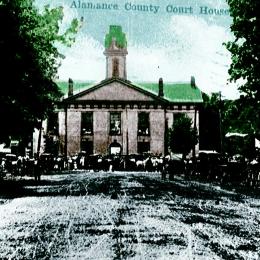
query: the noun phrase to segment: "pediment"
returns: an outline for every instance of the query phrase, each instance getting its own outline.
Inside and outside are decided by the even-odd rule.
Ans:
[[[75,98],[76,101],[89,101],[87,100],[96,101],[149,101],[153,101],[157,98],[151,94],[144,92],[146,91],[139,90],[136,86],[128,84],[125,84],[119,81],[113,81],[106,84],[101,85],[101,84],[93,87],[86,91],[81,94],[77,95]]]

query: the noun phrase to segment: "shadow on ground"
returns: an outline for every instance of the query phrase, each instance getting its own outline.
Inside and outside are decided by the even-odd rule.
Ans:
[[[174,196],[181,196],[185,198],[206,199],[219,201],[217,200],[224,196],[237,201],[238,200],[245,195],[250,195],[256,197],[260,197],[259,191],[254,191],[236,187],[228,186],[223,189],[218,185],[210,183],[204,183],[196,181],[186,180],[182,178],[178,178],[173,181],[162,181],[158,174],[158,178],[151,178],[147,175],[127,173],[124,175],[114,173],[110,175],[101,176],[94,173],[87,173],[85,179],[80,172],[81,178],[77,178],[77,174],[69,174],[55,174],[55,176],[60,176],[60,178],[54,178],[50,175],[47,175],[51,178],[43,178],[43,180],[36,182],[32,177],[31,179],[19,177],[0,180],[0,197],[5,198],[13,198],[31,196],[76,196],[95,195],[102,194],[106,196],[111,196],[112,199],[116,199],[126,193],[129,196],[137,200],[151,200],[167,199],[164,195],[170,193]],[[140,184],[129,187],[122,187],[121,184],[126,178],[131,182]]]

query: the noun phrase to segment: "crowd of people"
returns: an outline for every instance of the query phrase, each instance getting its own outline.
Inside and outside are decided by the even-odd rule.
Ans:
[[[133,171],[162,172],[169,171],[169,169],[171,162],[170,156],[139,155],[130,155],[126,156],[112,155],[108,155],[104,156],[100,155],[91,155],[79,154],[75,156],[66,157],[62,156],[54,156],[50,154],[42,154],[38,157],[31,158],[27,156],[22,157],[8,156],[0,158],[1,170],[2,174],[9,173],[16,176],[25,176],[23,175],[35,176],[38,180],[43,173],[48,173],[54,171],[74,170],[105,171]],[[178,168],[174,167],[175,171]]]
[[[42,174],[50,173],[54,171],[62,171],[67,170],[71,171],[76,170],[99,171],[136,171],[159,172],[163,180],[170,179],[174,179],[174,175],[184,175],[187,179],[199,177],[201,179],[212,181],[218,180],[224,182],[236,182],[238,183],[251,182],[253,186],[258,186],[260,182],[260,174],[259,163],[250,164],[246,162],[229,162],[221,160],[217,155],[211,158],[205,155],[198,157],[195,162],[192,158],[189,160],[183,160],[180,158],[174,158],[169,155],[165,156],[157,156],[149,154],[143,155],[137,155],[137,154],[121,156],[117,155],[88,155],[81,153],[77,155],[69,157],[59,156],[54,156],[50,154],[42,154],[33,158],[27,156],[23,156],[8,155],[0,158],[0,177],[9,173],[14,176],[33,176],[38,182]]]

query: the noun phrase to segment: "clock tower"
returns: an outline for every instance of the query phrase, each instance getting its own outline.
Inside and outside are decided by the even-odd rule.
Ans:
[[[123,79],[127,79],[126,66],[126,55],[128,54],[127,49],[127,43],[125,33],[122,32],[122,30],[121,26],[114,25],[110,25],[109,32],[110,33],[106,34],[105,41],[105,49],[104,54],[106,57],[106,78],[112,78],[114,77]]]

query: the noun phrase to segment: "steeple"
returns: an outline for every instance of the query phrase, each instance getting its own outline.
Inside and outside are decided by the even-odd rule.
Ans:
[[[106,78],[118,77],[119,78],[125,79],[127,78],[126,67],[126,55],[128,54],[127,49],[127,43],[125,33],[122,32],[122,27],[120,26],[114,25],[110,25],[108,34],[106,34],[105,41],[105,49],[104,54],[106,57]]]

